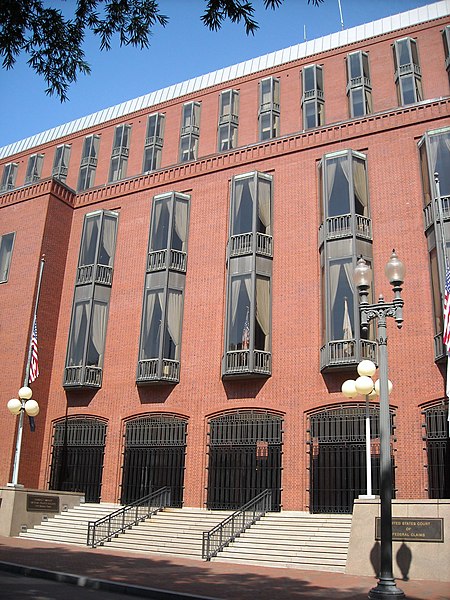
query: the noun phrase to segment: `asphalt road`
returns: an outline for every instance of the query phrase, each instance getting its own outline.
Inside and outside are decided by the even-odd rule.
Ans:
[[[132,596],[124,594],[99,590],[90,589],[67,583],[62,583],[41,579],[0,572],[0,600],[92,600],[130,600]]]

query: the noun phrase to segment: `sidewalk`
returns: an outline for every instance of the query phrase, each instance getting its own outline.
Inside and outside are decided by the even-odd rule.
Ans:
[[[265,568],[240,564],[208,562],[113,550],[102,548],[91,549],[68,545],[47,543],[24,539],[0,537],[0,569],[24,573],[24,567],[39,569],[26,574],[55,579],[99,589],[111,589],[137,596],[166,600],[186,598],[202,598],[228,600],[241,600],[340,599],[366,600],[369,589],[376,585],[376,579],[371,577],[360,577],[334,573],[293,569]],[[396,585],[403,590],[409,600],[450,600],[450,582],[421,581],[398,581]],[[66,577],[62,574],[72,574]]]

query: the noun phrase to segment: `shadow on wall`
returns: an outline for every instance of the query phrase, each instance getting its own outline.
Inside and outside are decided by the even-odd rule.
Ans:
[[[402,575],[402,581],[409,581],[409,573],[412,561],[412,552],[408,545],[403,541],[395,556],[396,563]],[[380,542],[377,541],[373,546],[370,555],[370,561],[376,577],[379,577],[380,565],[381,547]]]

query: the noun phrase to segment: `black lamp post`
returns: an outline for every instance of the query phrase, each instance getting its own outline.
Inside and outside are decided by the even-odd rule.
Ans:
[[[398,258],[394,251],[385,268],[386,275],[393,288],[394,298],[392,302],[385,302],[383,296],[379,295],[379,301],[375,304],[369,304],[368,295],[372,277],[372,272],[370,267],[362,257],[358,261],[354,274],[355,284],[359,292],[360,300],[361,329],[367,330],[370,321],[376,320],[377,326],[377,336],[380,386],[380,496],[381,530],[380,540],[381,550],[380,572],[377,586],[370,590],[368,598],[372,600],[381,600],[393,598],[405,598],[404,592],[396,586],[393,575],[392,550],[392,494],[393,488],[392,481],[391,450],[390,446],[391,426],[389,407],[387,338],[387,318],[391,317],[395,319],[398,328],[402,327],[403,319],[402,309],[404,304],[401,294],[405,271],[404,265]]]

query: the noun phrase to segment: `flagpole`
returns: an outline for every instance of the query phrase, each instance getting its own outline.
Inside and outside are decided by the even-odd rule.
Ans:
[[[445,236],[445,231],[442,207],[442,201],[441,197],[439,176],[438,172],[434,172],[434,177],[436,192],[438,207],[438,213],[440,224],[442,250],[444,259],[445,275],[445,280],[449,271],[449,269]],[[447,417],[448,425],[448,433],[450,438],[450,359],[449,348],[446,344],[447,365],[446,382],[446,393],[448,400],[448,413]],[[443,316],[445,319],[445,294],[444,292],[443,312]],[[446,283],[444,279],[444,290],[446,286]]]
[[[43,270],[45,262],[45,255],[42,255],[40,262],[38,284],[34,309],[32,325],[29,341],[28,353],[24,379],[23,383],[24,387],[28,386],[29,381],[30,367],[32,348],[32,342],[33,330],[36,319],[40,293]],[[17,432],[15,453],[13,467],[11,486],[18,487],[18,479],[20,460],[23,433],[24,407],[24,402],[22,399],[22,408],[19,415]],[[30,417],[30,427],[31,425],[31,419],[34,417]]]

